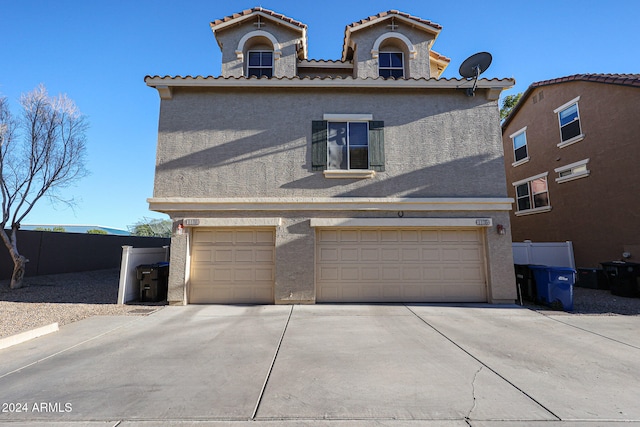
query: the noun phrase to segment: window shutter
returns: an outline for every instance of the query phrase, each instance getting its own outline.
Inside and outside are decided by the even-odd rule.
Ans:
[[[370,169],[380,172],[385,170],[384,138],[384,121],[369,121],[369,159]]]
[[[326,170],[327,166],[327,121],[312,121],[312,141],[311,150],[312,170],[317,171]]]

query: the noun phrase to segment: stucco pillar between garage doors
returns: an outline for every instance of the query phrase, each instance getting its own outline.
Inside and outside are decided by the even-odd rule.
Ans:
[[[276,265],[274,298],[276,304],[302,304],[315,302],[315,287],[314,283],[315,267],[315,230],[311,228],[309,218],[282,218],[282,224],[276,228]]]
[[[494,225],[486,230],[486,243],[488,287],[488,302],[494,304],[512,304],[516,301],[517,295],[513,262],[512,240],[509,217],[509,212],[493,212],[492,215]],[[497,229],[498,224],[505,226],[505,234],[498,234]]]

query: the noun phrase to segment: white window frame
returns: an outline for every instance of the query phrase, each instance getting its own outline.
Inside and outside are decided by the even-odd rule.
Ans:
[[[548,212],[552,209],[551,206],[550,200],[548,176],[548,171],[540,174],[512,183],[516,192],[515,197],[515,202],[516,210],[514,214],[517,216],[521,216],[534,214]],[[529,197],[531,202],[531,206],[535,205],[534,204],[534,196],[539,193],[534,194],[531,187],[531,182],[541,178],[545,178],[547,184],[546,189],[548,204],[547,206],[540,207],[523,210],[518,210],[518,204],[517,187],[523,184],[527,184],[529,189]]]
[[[397,70],[402,69],[402,78],[406,78],[405,65],[405,54],[401,51],[384,51],[378,53],[378,76],[381,77],[380,72],[382,70]],[[391,67],[393,66],[385,67],[380,66],[380,56],[384,54],[400,54],[402,61],[402,65],[399,67]],[[391,77],[382,77],[385,78],[393,78]]]
[[[554,172],[559,175],[555,180],[558,183],[562,183],[582,178],[588,177],[590,174],[590,170],[586,168],[586,164],[587,165],[590,159],[589,158],[576,162],[554,169]],[[568,171],[571,173],[567,175],[561,177],[560,174]],[[575,172],[576,169],[582,168],[583,166],[586,169]]]
[[[516,167],[529,161],[530,159],[529,154],[528,143],[526,138],[526,134],[527,126],[517,131],[510,135],[512,141],[512,145],[514,156],[514,163],[512,163],[512,167]],[[525,144],[527,155],[523,158],[519,160],[515,160],[516,153],[515,144],[515,138],[521,134],[524,134],[525,140]]]
[[[271,69],[271,77],[275,76],[274,75],[274,69],[275,55],[273,50],[263,49],[259,49],[255,50],[251,50],[247,51],[246,72],[246,77],[248,78],[252,76],[248,73],[250,68],[255,69],[267,69],[267,68]],[[250,66],[250,57],[251,53],[271,53],[271,67],[261,66],[258,67],[254,66]]]
[[[577,97],[555,109],[554,112],[557,116],[560,135],[561,142],[556,145],[560,148],[563,148],[567,146],[571,145],[584,139],[584,134],[582,130],[582,125],[578,103],[580,99],[580,96]],[[562,141],[562,127],[560,119],[560,113],[570,107],[576,104],[577,119],[579,123],[580,129],[580,134],[576,136],[565,141]]]
[[[328,169],[328,158],[327,161],[327,168],[324,172],[324,176],[327,178],[371,178],[376,175],[374,170],[369,169],[370,165],[369,164],[367,169],[349,169],[349,148],[347,145],[347,160],[346,158],[347,169]],[[359,113],[353,114],[331,113],[323,114],[323,120],[327,121],[327,125],[328,127],[330,122],[344,122],[348,123],[359,122],[369,124],[369,122],[373,120],[373,114]],[[367,140],[367,148],[369,151],[369,140]],[[327,156],[329,155],[328,148],[327,150]]]

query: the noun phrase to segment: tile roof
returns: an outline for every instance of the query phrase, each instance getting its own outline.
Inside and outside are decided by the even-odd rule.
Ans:
[[[377,14],[350,24],[345,27],[343,45],[342,60],[347,60],[347,55],[350,35],[352,31],[356,31],[362,26],[368,24],[373,24],[376,20],[384,19],[389,17],[398,16],[405,19],[411,20],[424,25],[429,26],[435,29],[436,36],[442,30],[442,26],[434,22],[410,15],[410,14],[396,10],[390,10],[385,12],[381,12]]]
[[[396,10],[389,10],[389,11],[378,13],[378,14],[353,23],[348,25],[347,24],[347,28],[353,28],[390,15],[396,15],[427,25],[431,26],[439,30],[443,29],[440,25],[431,21],[427,20]]]
[[[568,76],[552,79],[533,83],[529,86],[532,88],[554,84],[563,83],[573,81],[583,81],[603,83],[632,86],[640,87],[640,74],[576,74]]]
[[[217,26],[252,14],[256,12],[261,12],[265,14],[293,25],[304,29],[308,28],[306,24],[270,10],[259,7],[255,7],[243,11],[214,21],[210,24],[212,29]]]
[[[446,62],[450,62],[451,60],[451,59],[447,57],[432,50],[429,51],[430,56],[437,60],[445,61]]]
[[[519,110],[534,89],[545,86],[556,84],[579,81],[600,83],[638,87],[640,88],[640,74],[613,74],[593,73],[591,74],[578,74],[546,80],[532,83],[523,94],[520,99],[511,112],[506,118],[502,124],[502,129],[504,130]]]

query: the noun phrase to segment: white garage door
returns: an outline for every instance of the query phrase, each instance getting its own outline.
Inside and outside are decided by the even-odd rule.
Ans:
[[[275,265],[275,230],[267,228],[219,228],[215,229],[194,229],[192,240],[189,303],[211,303],[230,304],[243,303],[272,304],[274,300],[273,292]]]
[[[487,302],[484,247],[481,232],[477,229],[386,229],[364,228],[360,229],[318,229],[316,242],[316,285],[318,302]]]

